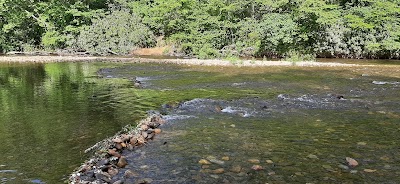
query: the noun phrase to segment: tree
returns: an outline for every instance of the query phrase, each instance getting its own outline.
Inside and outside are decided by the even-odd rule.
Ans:
[[[94,19],[92,25],[86,27],[81,31],[79,36],[77,39],[77,46],[93,54],[107,55],[108,54],[128,54],[134,47],[147,47],[155,44],[155,37],[148,27],[141,23],[141,19],[133,13],[126,9],[115,9],[108,15],[102,18]]]

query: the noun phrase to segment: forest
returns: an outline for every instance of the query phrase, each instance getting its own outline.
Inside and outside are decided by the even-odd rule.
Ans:
[[[300,60],[306,60],[318,57],[351,58],[377,58],[400,59],[400,0],[210,0],[0,0],[0,53],[6,53],[12,51],[28,52],[37,50],[78,52],[82,51],[95,55],[125,55],[138,48],[168,47],[166,52],[175,55],[204,58],[251,57],[280,58],[294,58]]]

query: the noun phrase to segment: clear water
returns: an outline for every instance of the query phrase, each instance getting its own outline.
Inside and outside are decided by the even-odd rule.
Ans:
[[[144,147],[125,154],[130,164],[119,172],[121,177],[127,169],[137,174],[126,180],[132,183],[149,178],[155,183],[399,183],[400,167],[399,125],[400,115],[400,86],[396,83],[377,85],[373,81],[395,82],[400,80],[400,68],[395,65],[345,68],[323,68],[275,67],[265,68],[209,67],[148,64],[80,63],[56,63],[52,64],[33,64],[1,65],[0,70],[0,141],[0,178],[2,183],[62,183],[70,172],[89,156],[82,152],[94,143],[115,133],[123,126],[143,117],[147,110],[156,109],[168,115],[169,119],[161,135]],[[223,165],[213,164],[205,169],[197,161],[210,156],[220,160],[225,156],[230,157]],[[353,157],[360,165],[351,169],[342,169],[346,157]],[[254,171],[248,159],[258,159],[264,170]],[[143,82],[143,88],[135,89],[131,81],[136,78]],[[224,168],[223,174],[214,174],[212,170]],[[240,173],[229,171],[234,167],[241,167]]]

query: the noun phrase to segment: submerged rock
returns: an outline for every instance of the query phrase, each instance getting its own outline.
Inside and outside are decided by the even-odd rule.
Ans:
[[[226,163],[224,161],[216,159],[216,157],[210,156],[208,156],[207,159],[208,160],[212,163],[214,163],[219,165],[223,165]]]
[[[127,178],[138,177],[139,175],[139,174],[131,170],[127,170],[126,172],[125,170],[124,177]]]
[[[260,162],[260,160],[256,159],[250,159],[247,161],[253,164],[259,164]]]
[[[240,173],[242,169],[242,167],[238,165],[234,166],[229,170],[232,172],[236,173]]]
[[[357,161],[354,159],[350,157],[346,157],[346,160],[349,166],[351,167],[355,167],[359,165]]]
[[[271,160],[266,160],[266,163],[271,164],[275,163]]]
[[[320,159],[315,155],[311,154],[310,153],[307,157],[311,159]]]
[[[259,171],[264,169],[262,166],[258,165],[253,165],[251,168],[252,170]]]
[[[211,173],[216,174],[221,174],[225,172],[226,171],[222,168],[217,169],[211,171],[213,172]]]
[[[378,171],[374,169],[364,169],[363,171],[368,173],[372,173]]]
[[[222,157],[222,160],[227,161],[231,160],[230,159],[230,157],[229,156],[226,156]]]
[[[205,159],[201,159],[200,161],[199,159],[199,164],[205,165],[209,165],[212,163],[210,162],[209,161]]]

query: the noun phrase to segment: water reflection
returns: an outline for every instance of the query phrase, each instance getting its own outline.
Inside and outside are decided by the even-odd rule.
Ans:
[[[96,142],[119,131],[121,127],[134,121],[144,115],[151,106],[142,105],[133,112],[135,108],[133,101],[139,101],[133,94],[122,92],[118,89],[130,88],[131,84],[128,80],[114,79],[98,79],[94,74],[103,64],[77,63],[57,63],[55,64],[13,64],[0,66],[0,141],[0,166],[0,178],[8,183],[23,183],[30,182],[39,183],[43,182],[50,183],[61,183],[67,174],[76,167],[87,156],[81,152]]]

